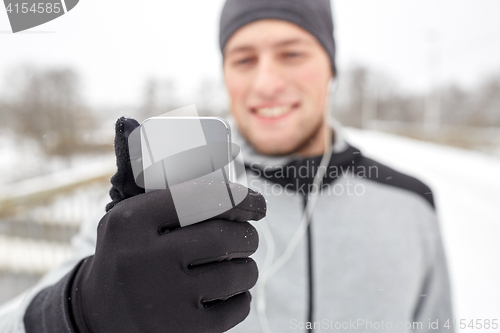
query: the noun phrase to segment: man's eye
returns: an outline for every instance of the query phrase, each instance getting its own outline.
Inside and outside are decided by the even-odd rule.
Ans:
[[[297,58],[302,56],[302,53],[296,52],[287,52],[283,55],[287,58]]]
[[[250,57],[246,58],[243,58],[236,61],[235,60],[236,65],[243,65],[250,64],[254,59]]]

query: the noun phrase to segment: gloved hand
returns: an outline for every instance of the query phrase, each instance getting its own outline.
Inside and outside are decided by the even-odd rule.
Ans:
[[[222,332],[231,328],[247,317],[250,306],[250,295],[248,291],[257,281],[258,272],[255,262],[249,257],[258,247],[258,237],[255,228],[246,221],[261,219],[265,214],[266,205],[262,196],[250,190],[248,196],[237,206],[208,221],[180,228],[169,190],[159,190],[124,200],[111,209],[99,223],[96,254],[83,262],[72,285],[71,303],[74,318],[79,332]],[[209,184],[183,183],[185,194]],[[225,184],[213,184],[209,186],[225,186]]]
[[[262,219],[265,215],[266,207],[265,201],[261,195],[249,190],[249,195],[239,205],[207,221],[180,228],[171,195],[169,190],[160,190],[144,194],[144,190],[136,185],[133,177],[128,148],[128,136],[139,124],[133,119],[120,118],[116,124],[115,149],[118,171],[111,179],[112,187],[110,194],[112,201],[106,208],[108,212],[99,223],[95,255],[84,260],[75,276],[71,290],[71,306],[78,332],[224,332],[237,324],[248,316],[251,298],[248,291],[257,281],[258,272],[255,262],[247,257],[257,250],[258,236],[256,230],[246,221]],[[209,184],[192,182],[179,185],[186,195],[194,194]],[[223,186],[227,184],[211,184],[210,187]],[[241,185],[231,184],[232,189]]]

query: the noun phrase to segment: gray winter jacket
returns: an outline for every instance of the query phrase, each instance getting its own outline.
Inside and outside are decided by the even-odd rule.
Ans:
[[[263,289],[253,288],[252,309],[246,320],[231,330],[231,332],[259,332],[268,325],[272,332],[304,331],[311,326],[315,331],[398,332],[454,331],[444,327],[447,320],[452,321],[452,313],[449,280],[441,236],[431,191],[427,186],[417,180],[364,157],[360,151],[345,142],[339,125],[334,125],[335,143],[331,163],[313,212],[310,226],[286,264],[271,277]],[[260,245],[253,257],[258,264],[261,276],[284,252],[300,225],[309,186],[320,159],[297,160],[292,157],[267,157],[259,155],[246,143],[233,127],[233,141],[241,145],[247,170],[248,186],[261,192],[268,202],[267,218],[254,224],[260,234]],[[72,240],[73,255],[60,266],[47,274],[35,287],[9,306],[0,309],[0,332],[24,332],[23,315],[31,300],[40,290],[57,282],[83,258],[94,253],[97,225],[99,217],[82,225],[80,233]],[[65,318],[65,310],[62,306],[55,311]],[[47,332],[41,327],[39,332]]]

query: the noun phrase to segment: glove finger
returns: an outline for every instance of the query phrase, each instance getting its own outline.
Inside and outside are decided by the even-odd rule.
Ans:
[[[212,306],[219,301],[224,301],[234,296],[250,289],[256,284],[258,276],[258,269],[254,260],[249,257],[244,259],[236,259],[202,265],[190,269],[188,274],[193,278],[199,280],[197,285],[204,286],[204,290],[201,290],[199,302],[200,306],[208,307]]]
[[[252,220],[257,221],[261,219],[266,216],[267,206],[266,201],[263,196],[259,193],[243,186],[235,183],[230,183],[229,186],[233,194],[241,191],[248,190],[248,192],[243,200],[231,209],[224,212],[214,217],[214,219],[223,219],[233,221],[248,221]]]
[[[165,235],[164,243],[170,248],[182,249],[180,255],[182,264],[185,269],[191,269],[195,266],[235,258],[245,258],[252,254],[257,250],[259,239],[256,229],[249,222],[236,222],[221,220],[214,220],[188,226],[176,230],[170,234]]]
[[[169,190],[175,203],[177,213],[180,225],[185,226],[209,219],[224,219],[234,221],[240,221],[259,220],[265,216],[266,212],[266,203],[262,195],[239,184],[204,181],[198,181],[194,180],[172,186]]]
[[[248,315],[250,311],[250,306],[251,298],[250,293],[247,291],[229,298],[226,301],[222,301],[199,311],[204,311],[205,318],[204,322],[208,324],[204,327],[210,327],[215,329],[215,332],[225,332],[232,328],[244,320]],[[213,333],[214,329],[209,332]]]

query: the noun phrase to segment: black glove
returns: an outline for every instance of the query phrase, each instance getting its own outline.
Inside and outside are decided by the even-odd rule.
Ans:
[[[124,200],[111,209],[99,224],[96,254],[84,261],[75,278],[71,294],[72,310],[79,332],[222,332],[231,328],[247,317],[250,306],[250,296],[248,291],[257,281],[258,272],[255,262],[248,257],[258,248],[258,234],[248,220],[258,220],[265,216],[265,201],[261,195],[251,191],[244,201],[234,208],[208,221],[180,228],[169,190],[159,190]],[[209,184],[183,184],[187,194]],[[225,186],[225,184],[213,184],[210,186]]]
[[[110,192],[113,202],[107,205],[108,212],[99,223],[95,255],[83,260],[78,266],[57,284],[40,292],[31,303],[25,315],[24,321],[27,332],[77,332],[82,333],[143,332],[223,332],[233,327],[246,318],[250,307],[250,295],[248,290],[256,284],[258,272],[255,262],[247,257],[257,250],[258,238],[256,230],[246,221],[262,219],[265,215],[266,205],[264,198],[250,189],[246,198],[235,207],[207,221],[180,228],[178,219],[169,190],[159,190],[145,194],[134,182],[128,154],[127,137],[137,122],[121,118],[117,123],[117,138],[115,142],[118,171],[112,179],[113,187]],[[209,184],[188,182],[178,185],[185,195],[193,194]],[[238,191],[238,184],[230,184],[234,191]],[[213,183],[209,186],[227,186]]]

